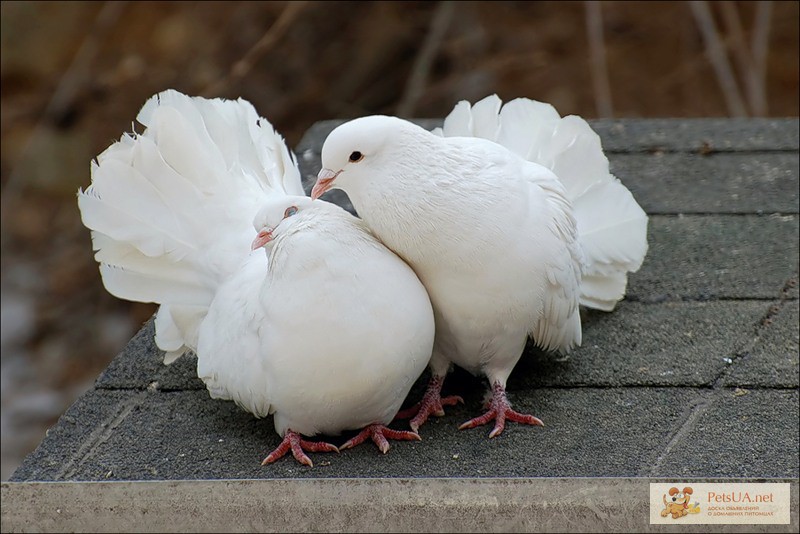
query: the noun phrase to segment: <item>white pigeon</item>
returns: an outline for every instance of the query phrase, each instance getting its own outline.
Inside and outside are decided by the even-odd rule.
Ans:
[[[312,199],[335,187],[346,192],[357,212],[382,242],[410,264],[428,290],[434,309],[436,334],[430,367],[433,376],[410,427],[415,430],[431,415],[444,415],[442,406],[458,402],[458,397],[441,398],[441,386],[452,362],[489,380],[491,392],[487,413],[460,426],[467,429],[495,420],[490,438],[502,433],[506,420],[541,425],[540,419],[511,410],[506,394],[506,382],[530,335],[542,349],[565,353],[582,342],[579,305],[610,311],[625,294],[628,273],[638,270],[647,251],[647,216],[626,188],[611,174],[598,137],[584,120],[575,116],[561,118],[552,106],[527,99],[518,99],[503,105],[496,95],[471,106],[464,100],[446,117],[443,130],[429,131],[402,119],[376,115],[349,121],[333,130],[322,147],[322,168],[312,192]]]
[[[194,98],[170,90],[149,98],[136,119],[147,127],[144,133],[124,135],[92,163],[92,185],[77,196],[83,222],[90,229],[105,288],[120,299],[160,303],[156,319],[156,344],[166,352],[166,364],[190,349],[198,355],[197,371],[213,398],[232,400],[259,418],[273,413],[275,429],[284,440],[263,462],[270,463],[290,451],[299,462],[313,465],[304,451],[336,451],[335,445],[303,440],[301,436],[337,435],[346,430],[365,429],[341,447],[348,448],[371,438],[384,453],[390,448],[387,439],[419,439],[418,434],[386,428],[430,358],[434,335],[433,315],[428,295],[411,268],[379,242],[360,220],[335,205],[303,196],[297,163],[271,125],[246,101]]]

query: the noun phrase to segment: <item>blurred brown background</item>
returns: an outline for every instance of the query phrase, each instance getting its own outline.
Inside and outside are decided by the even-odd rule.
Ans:
[[[6,480],[23,456],[41,440],[45,431],[98,374],[154,310],[154,305],[119,302],[104,291],[93,259],[88,231],[81,225],[75,199],[76,188],[89,184],[89,161],[130,128],[140,106],[153,94],[170,87],[192,95],[245,97],[295,146],[306,129],[318,120],[380,113],[419,117],[444,117],[459,99],[475,100],[496,92],[504,101],[521,95],[552,103],[562,115],[637,117],[798,116],[798,2],[490,2],[107,2],[2,2],[2,412],[2,478]]]

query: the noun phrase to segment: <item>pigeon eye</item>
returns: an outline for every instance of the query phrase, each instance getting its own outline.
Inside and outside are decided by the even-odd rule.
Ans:
[[[295,206],[290,206],[290,207],[286,209],[284,215],[284,219],[291,216],[295,215],[298,211],[298,208]]]
[[[350,154],[349,159],[350,162],[357,162],[363,159],[363,154],[359,151],[355,151]]]

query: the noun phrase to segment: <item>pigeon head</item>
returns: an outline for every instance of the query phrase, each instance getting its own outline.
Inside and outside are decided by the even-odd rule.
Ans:
[[[311,198],[303,196],[280,196],[267,201],[257,213],[252,222],[257,234],[251,246],[252,250],[266,246],[279,236],[284,233],[298,220],[297,215],[311,206],[312,202]]]
[[[318,175],[317,181],[312,190],[311,197],[316,199],[329,190],[338,188],[346,191],[385,176],[384,167],[402,157],[404,147],[411,146],[414,138],[420,135],[431,135],[426,131],[413,123],[394,117],[377,115],[355,119],[341,125],[332,131],[326,139],[321,152],[322,168]]]

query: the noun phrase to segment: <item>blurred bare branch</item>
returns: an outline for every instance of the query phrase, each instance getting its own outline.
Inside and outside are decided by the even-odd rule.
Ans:
[[[701,0],[689,1],[689,6],[703,37],[706,47],[706,52],[714,70],[727,105],[730,114],[735,117],[747,117],[747,112],[723,44],[716,27],[707,1]]]
[[[410,117],[414,112],[415,107],[426,86],[431,67],[452,20],[454,11],[454,2],[447,0],[439,3],[433,16],[425,40],[416,57],[402,97],[397,105],[396,114],[402,117]]]
[[[46,121],[56,119],[65,113],[74,102],[81,89],[91,78],[89,71],[94,60],[107,33],[115,24],[127,7],[127,1],[107,1],[98,12],[91,27],[86,32],[82,43],[66,70],[62,74],[47,104],[25,144],[2,190],[2,198],[0,198],[0,216],[3,222],[0,232],[0,250],[6,246],[6,215],[8,206],[17,200],[23,186],[21,166],[29,158],[41,135]]]
[[[596,0],[586,0],[585,5],[586,21],[588,37],[591,73],[597,112],[599,117],[604,118],[613,116],[612,100],[609,77],[606,59],[606,50],[603,30],[602,7],[600,2]]]
[[[762,116],[766,105],[764,91],[761,85],[749,47],[745,39],[744,32],[736,5],[731,0],[726,0],[719,4],[731,43],[740,74],[744,81],[750,111],[755,116]]]
[[[769,46],[770,24],[772,5],[770,0],[756,2],[756,11],[751,43],[751,49],[758,85],[762,92],[763,104],[762,115],[766,116],[768,111],[768,104],[766,94],[766,59]]]
[[[200,94],[207,97],[216,97],[231,85],[245,77],[251,70],[258,60],[278,44],[298,17],[309,5],[309,1],[288,1],[279,16],[262,37],[243,57],[232,65],[227,75],[205,88]]]

